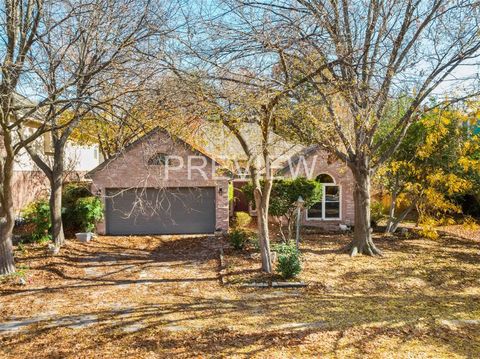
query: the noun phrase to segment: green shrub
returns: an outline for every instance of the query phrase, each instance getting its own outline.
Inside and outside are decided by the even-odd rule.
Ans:
[[[245,249],[245,248],[248,243],[250,239],[248,232],[242,229],[238,228],[235,228],[230,231],[228,238],[230,243],[235,250],[241,250]]]
[[[252,222],[252,218],[249,213],[245,212],[236,212],[235,215],[235,226],[239,228],[247,228],[250,224]]]
[[[281,238],[286,242],[293,237],[293,227],[296,219],[297,207],[297,201],[301,195],[304,202],[304,208],[307,209],[322,199],[322,185],[315,180],[309,180],[304,177],[298,177],[294,179],[273,179],[269,205],[269,215],[276,217],[279,226]],[[248,183],[242,187],[242,189],[250,203],[254,204],[254,187],[252,183]],[[287,234],[283,232],[284,221],[281,219],[286,219]],[[264,184],[262,180],[262,186]]]
[[[46,242],[51,240],[52,238],[49,232],[51,225],[50,209],[48,201],[44,200],[41,200],[30,203],[22,212],[22,215],[27,223],[33,223],[33,231],[30,237],[32,241],[37,242]]]
[[[82,230],[89,232],[93,231],[97,222],[103,218],[103,205],[99,198],[93,196],[77,199],[75,207],[75,212],[79,221],[81,225]]]
[[[287,279],[295,277],[302,271],[300,254],[296,246],[295,242],[289,240],[289,242],[276,245],[273,250],[277,253],[277,264],[276,271],[280,274],[282,278]]]
[[[78,199],[83,198],[90,197],[91,195],[89,188],[89,184],[80,182],[73,183],[68,183],[64,185],[62,197],[62,216],[64,227],[65,229],[81,230],[82,224],[77,215],[76,204]]]

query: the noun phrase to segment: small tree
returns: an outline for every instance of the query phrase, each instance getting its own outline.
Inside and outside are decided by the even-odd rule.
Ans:
[[[480,168],[480,159],[474,157],[479,145],[477,136],[471,136],[465,125],[471,118],[463,111],[450,109],[442,110],[437,109],[425,115],[409,129],[406,136],[399,149],[389,162],[380,169],[377,180],[390,191],[391,199],[389,215],[386,232],[394,233],[399,225],[414,208],[418,213],[418,220],[420,224],[444,220],[453,214],[461,212],[461,208],[455,200],[456,197],[474,188],[475,184],[474,178]],[[397,208],[399,201],[405,205],[403,211],[398,213]]]
[[[321,184],[314,180],[309,180],[303,177],[299,177],[294,179],[276,179],[273,181],[269,208],[269,213],[276,218],[282,239],[285,243],[292,239],[293,227],[295,220],[296,201],[301,196],[305,202],[304,207],[308,209],[317,202],[321,201],[322,195],[322,188]],[[243,190],[250,201],[253,201],[253,188],[252,184],[248,184],[243,187]],[[287,234],[283,230],[283,221],[286,220]]]

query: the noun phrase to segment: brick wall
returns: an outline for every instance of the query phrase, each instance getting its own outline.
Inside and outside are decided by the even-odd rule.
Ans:
[[[322,150],[318,150],[310,154],[302,161],[293,167],[293,171],[286,170],[285,177],[290,177],[296,173],[300,176],[304,176],[313,179],[324,172],[334,178],[335,184],[339,185],[341,193],[340,219],[336,220],[329,220],[307,219],[305,210],[303,214],[303,225],[318,227],[327,230],[338,230],[340,223],[345,224],[354,225],[354,201],[353,197],[354,189],[354,178],[352,173],[345,163],[340,162],[335,158]],[[295,172],[297,168],[299,172]]]
[[[18,215],[28,204],[41,198],[48,198],[50,191],[49,181],[42,171],[14,171],[12,182],[13,186],[13,202],[15,214]]]
[[[42,171],[39,170],[35,171],[14,171],[12,180],[13,188],[13,201],[14,211],[17,216],[20,215],[22,210],[29,204],[40,199],[48,199],[50,194],[50,185],[48,179]],[[69,172],[64,179],[64,183],[71,182],[85,181],[85,172]]]
[[[127,148],[125,152],[119,155],[115,159],[106,162],[98,169],[91,173],[90,177],[93,181],[92,192],[100,195],[105,201],[105,190],[109,188],[135,188],[150,187],[157,188],[180,187],[216,187],[216,228],[224,231],[228,230],[229,211],[228,194],[228,178],[215,178],[216,164],[209,158],[195,151],[188,145],[178,140],[174,140],[164,132],[157,132]],[[172,159],[172,163],[168,172],[165,165],[148,165],[148,160],[157,153],[178,156]],[[191,166],[202,166],[205,160],[206,164],[201,171],[197,170],[188,171],[188,163],[190,157]],[[103,221],[97,226],[97,230],[100,234],[104,234],[106,230],[106,225]]]

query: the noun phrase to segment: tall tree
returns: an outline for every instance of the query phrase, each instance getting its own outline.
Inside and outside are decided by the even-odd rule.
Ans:
[[[474,67],[478,64],[480,44],[479,29],[479,9],[477,1],[419,0],[325,1],[307,0],[290,1],[239,2],[239,6],[247,6],[253,9],[268,9],[275,16],[276,30],[270,37],[281,39],[291,46],[284,51],[284,56],[293,59],[297,65],[295,70],[303,74],[319,63],[330,64],[326,70],[314,77],[299,95],[306,97],[302,110],[314,125],[303,126],[293,120],[290,125],[300,131],[314,128],[315,132],[305,134],[347,164],[354,175],[355,226],[353,239],[347,250],[352,256],[358,254],[376,255],[381,253],[372,240],[370,221],[370,207],[371,177],[377,170],[397,149],[411,124],[417,121],[426,101],[438,91],[445,91],[453,88],[457,69],[465,65],[470,66],[471,78],[475,77]],[[390,132],[381,137],[376,136],[380,125],[389,111],[392,100],[406,98],[409,104],[397,118]],[[472,96],[476,91],[466,85],[477,85],[464,75],[462,79],[464,87],[460,93]]]
[[[182,78],[190,97],[197,97],[195,107],[189,108],[196,114],[208,121],[216,122],[235,138],[240,144],[244,157],[244,166],[251,178],[253,197],[255,205],[257,224],[262,263],[262,270],[268,273],[272,271],[268,222],[270,195],[273,181],[272,152],[276,140],[273,136],[273,125],[283,114],[280,104],[280,98],[274,99],[273,91],[262,90],[258,82],[250,77],[252,73],[240,80],[240,76],[235,76],[236,80],[230,79],[223,81],[218,78],[208,84],[204,83],[205,77]]]
[[[114,108],[113,101],[140,90],[140,86],[152,73],[145,70],[144,62],[151,59],[142,45],[157,33],[157,26],[150,26],[148,14],[150,10],[149,1],[132,3],[130,1],[116,0],[108,2],[75,0],[77,1],[60,3],[64,11],[71,12],[71,16],[56,27],[39,40],[40,48],[36,56],[41,55],[42,60],[35,69],[40,81],[47,92],[46,96],[62,100],[50,104],[43,117],[48,126],[52,142],[53,157],[49,158],[36,151],[31,145],[26,147],[33,161],[46,175],[50,183],[50,207],[53,238],[57,247],[62,246],[64,239],[62,216],[62,192],[65,167],[65,147],[74,129],[88,116],[92,116],[97,108]],[[117,87],[107,94],[103,89],[112,83]],[[134,20],[123,16],[127,10]],[[128,86],[121,80],[126,77],[130,80]],[[44,21],[56,21],[49,18]],[[56,12],[48,12],[54,16]]]
[[[190,95],[184,97],[197,99],[192,106],[199,115],[208,120],[220,122],[239,142],[245,157],[253,188],[253,196],[255,204],[263,271],[270,273],[272,269],[268,223],[269,219],[269,206],[273,175],[272,163],[275,158],[274,149],[278,142],[275,132],[276,126],[292,116],[294,90],[305,85],[328,67],[331,63],[317,63],[304,73],[297,76],[291,76],[291,67],[294,60],[285,56],[285,51],[291,45],[272,35],[277,28],[273,18],[269,12],[261,9],[253,9],[233,1],[207,1],[196,7],[187,22],[187,36],[180,39],[187,62],[172,65],[181,82],[185,83]]]

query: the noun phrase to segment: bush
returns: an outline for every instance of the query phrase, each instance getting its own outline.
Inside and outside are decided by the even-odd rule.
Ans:
[[[46,242],[51,240],[52,238],[49,232],[51,226],[50,209],[48,201],[44,200],[41,200],[30,203],[22,212],[22,215],[27,223],[33,224],[34,228],[32,233],[30,237],[32,241],[37,242]]]
[[[437,231],[432,226],[428,225],[423,225],[418,231],[418,235],[423,238],[434,240],[438,239],[439,237],[439,235]]]
[[[81,225],[82,230],[89,232],[93,231],[97,222],[103,218],[103,205],[99,198],[93,196],[77,199],[75,207],[75,212],[79,221]]]
[[[248,243],[250,238],[248,232],[242,229],[238,228],[234,228],[229,234],[229,241],[232,246],[235,250],[241,250],[245,249],[245,248]]]
[[[480,228],[480,226],[474,218],[470,216],[466,216],[463,220],[463,222],[462,224],[465,229],[470,230],[479,230]]]
[[[77,215],[76,205],[79,198],[85,198],[91,196],[88,183],[76,183],[68,183],[64,185],[62,197],[62,216],[64,228],[68,229],[77,230],[81,230],[82,224]]]
[[[438,224],[438,223],[434,218],[430,217],[425,217],[420,224],[420,229],[418,230],[418,234],[420,237],[428,239],[435,240],[439,238],[439,234],[435,228]]]
[[[322,185],[315,180],[309,180],[303,177],[298,177],[294,179],[273,179],[269,205],[269,215],[277,218],[281,236],[284,241],[287,241],[293,237],[293,227],[296,217],[296,213],[297,207],[296,202],[301,195],[304,201],[304,208],[307,209],[322,199]],[[251,182],[241,188],[249,201],[254,205],[254,187]],[[284,234],[283,227],[284,223],[281,219],[285,218],[288,232]]]
[[[287,279],[296,277],[302,270],[301,265],[300,254],[296,246],[295,242],[291,241],[287,243],[278,244],[273,250],[277,253],[277,264],[276,271],[280,274],[282,278]]]
[[[247,228],[250,224],[252,222],[252,218],[249,213],[245,212],[236,212],[235,217],[235,226],[239,228]]]

